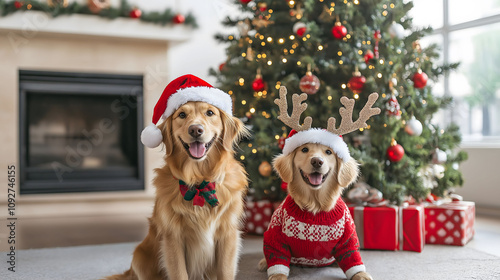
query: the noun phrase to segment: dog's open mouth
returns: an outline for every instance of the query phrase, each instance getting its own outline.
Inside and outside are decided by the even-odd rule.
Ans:
[[[200,159],[204,157],[207,153],[210,147],[211,147],[215,140],[217,135],[215,135],[209,142],[205,143],[197,141],[195,141],[189,144],[185,143],[179,136],[179,139],[191,158],[195,159]]]
[[[308,174],[307,174],[301,169],[299,169],[303,179],[305,182],[313,187],[317,187],[321,185],[326,179],[329,174],[329,170],[326,174],[318,173],[320,172],[315,172]]]

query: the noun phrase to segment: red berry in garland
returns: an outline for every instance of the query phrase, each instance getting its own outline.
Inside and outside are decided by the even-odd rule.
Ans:
[[[16,9],[20,9],[24,4],[22,2],[18,1],[14,1],[14,5]]]
[[[337,21],[334,27],[332,27],[331,31],[334,38],[338,39],[342,39],[343,38],[347,35],[347,31],[346,27],[342,25],[339,21]]]
[[[142,13],[140,9],[136,8],[135,8],[131,10],[129,14],[130,18],[132,18],[136,19],[141,17]]]
[[[414,83],[414,87],[418,89],[424,88],[426,86],[428,78],[427,74],[420,69],[414,75],[412,79]]]
[[[180,24],[185,22],[185,17],[181,14],[177,14],[173,17],[172,22],[176,24]]]
[[[359,94],[363,89],[366,82],[366,78],[363,76],[362,75],[357,68],[353,74],[353,77],[349,80],[347,85],[349,89],[355,93]]]
[[[392,139],[391,144],[391,146],[389,146],[386,152],[386,155],[388,159],[392,162],[396,162],[400,161],[403,157],[405,152],[403,147],[397,143],[395,139]]]

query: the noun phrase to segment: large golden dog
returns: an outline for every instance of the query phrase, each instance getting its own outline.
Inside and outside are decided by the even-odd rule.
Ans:
[[[240,120],[207,103],[190,101],[181,106],[159,126],[162,134],[166,153],[164,166],[155,170],[156,201],[150,223],[149,233],[134,251],[131,268],[123,274],[109,277],[106,279],[139,279],[150,280],[161,279],[184,280],[216,279],[220,280],[235,279],[240,243],[240,226],[243,213],[243,200],[247,187],[247,176],[241,164],[234,159],[234,145],[247,131]],[[215,182],[215,189],[219,204],[215,207],[210,207],[207,202],[203,207],[193,205],[193,201],[186,201],[179,190],[179,179],[190,185],[198,185],[204,181]]]

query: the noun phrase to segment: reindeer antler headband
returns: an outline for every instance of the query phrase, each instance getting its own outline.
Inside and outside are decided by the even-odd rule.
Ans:
[[[378,93],[373,93],[369,95],[367,102],[360,112],[357,120],[353,122],[352,117],[355,101],[344,96],[339,101],[345,106],[338,111],[342,118],[338,128],[335,127],[337,121],[333,116],[328,119],[327,129],[317,128],[311,128],[312,120],[310,116],[306,117],[302,125],[300,125],[300,116],[307,108],[307,104],[303,103],[307,98],[307,94],[303,93],[301,95],[295,94],[292,95],[292,101],[293,107],[291,117],[288,113],[287,92],[286,87],[281,86],[279,94],[281,96],[273,101],[279,106],[280,112],[278,118],[285,124],[293,129],[286,141],[283,150],[283,154],[288,154],[300,146],[307,143],[315,143],[324,145],[330,147],[344,161],[348,160],[350,156],[347,145],[340,136],[367,126],[366,121],[372,116],[379,114],[382,111],[378,108],[371,108],[378,98]]]

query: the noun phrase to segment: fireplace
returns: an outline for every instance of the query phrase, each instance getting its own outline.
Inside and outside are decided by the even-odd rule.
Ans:
[[[19,132],[20,194],[27,194],[140,190],[144,189],[144,163],[143,148],[139,140],[143,122],[143,77],[139,75],[123,75],[19,70]]]

